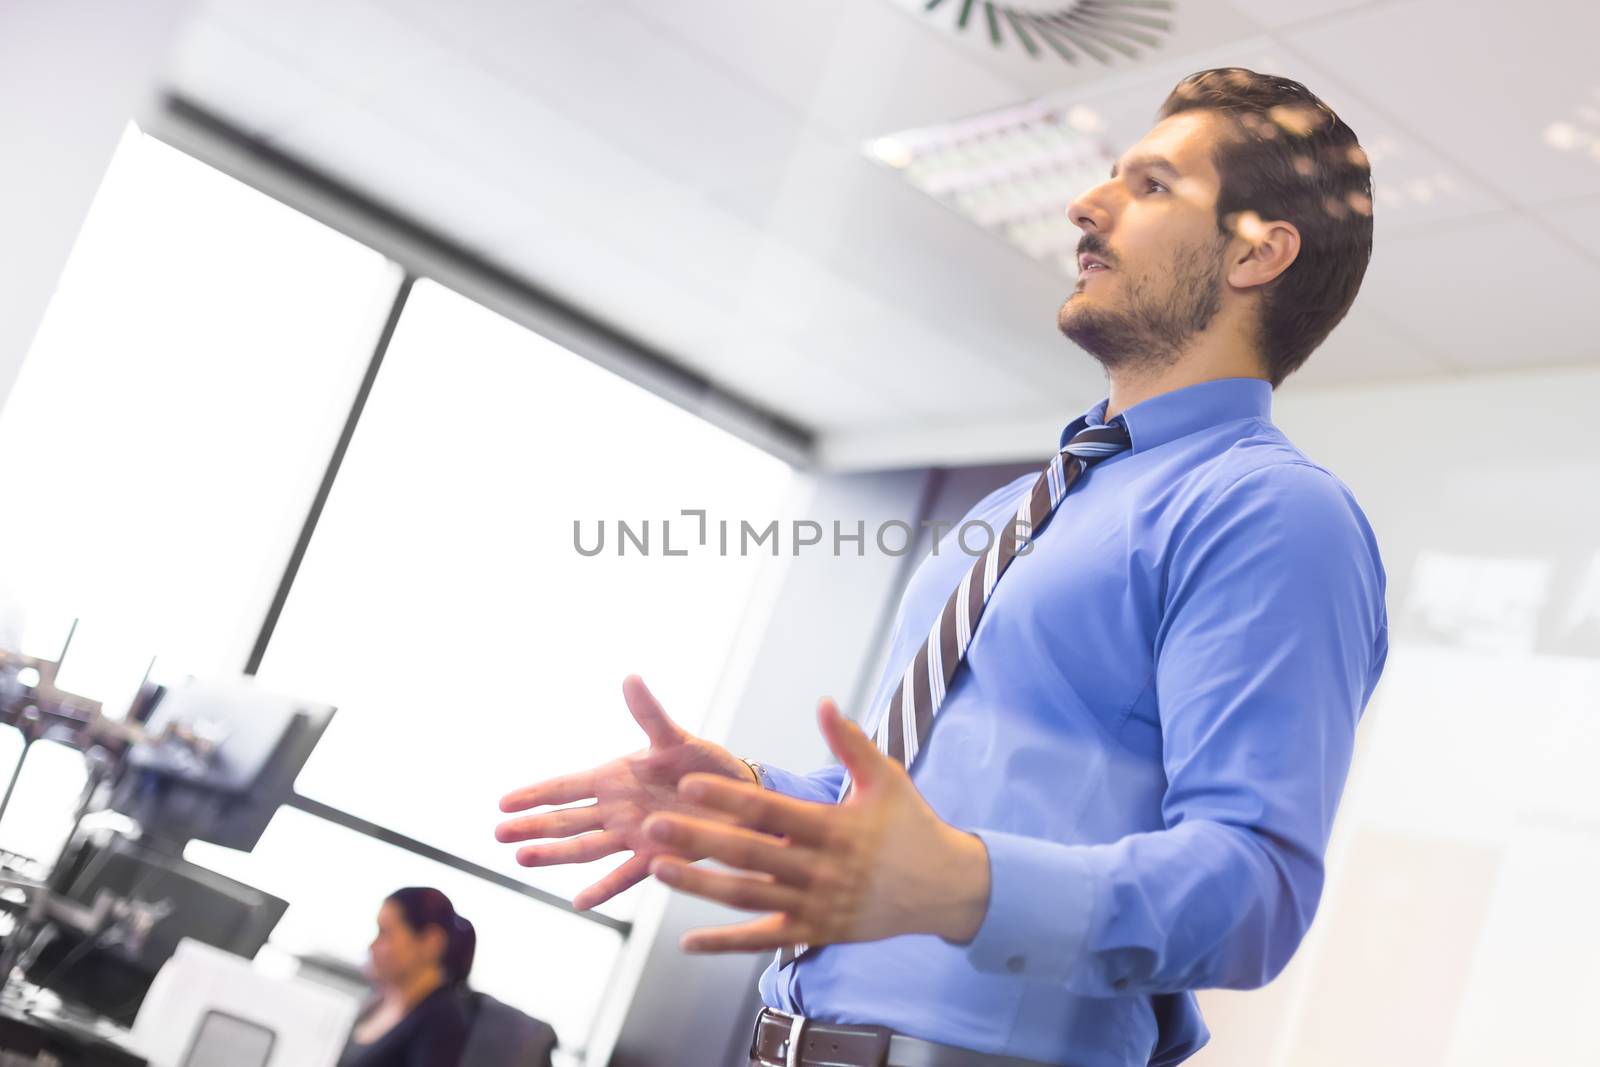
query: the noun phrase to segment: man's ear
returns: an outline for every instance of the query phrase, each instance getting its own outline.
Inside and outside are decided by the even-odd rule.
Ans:
[[[1249,288],[1266,285],[1283,273],[1298,256],[1301,240],[1298,229],[1291,223],[1279,220],[1269,221],[1263,220],[1253,212],[1241,212],[1227,216],[1226,223],[1236,238],[1227,273],[1227,282],[1235,288]]]

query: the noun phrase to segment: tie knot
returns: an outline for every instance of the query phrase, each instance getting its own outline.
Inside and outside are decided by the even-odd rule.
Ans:
[[[1096,462],[1131,447],[1131,437],[1123,419],[1119,416],[1108,424],[1089,426],[1077,432],[1061,450],[1065,454],[1070,454],[1083,460],[1086,464]]]

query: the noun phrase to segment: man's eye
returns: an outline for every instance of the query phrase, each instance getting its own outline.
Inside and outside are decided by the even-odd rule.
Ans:
[[[1165,187],[1157,180],[1147,178],[1147,187],[1153,187],[1160,190],[1165,191]]]

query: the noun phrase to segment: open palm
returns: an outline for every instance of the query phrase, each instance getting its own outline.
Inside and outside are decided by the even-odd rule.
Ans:
[[[628,676],[622,685],[626,705],[650,742],[648,747],[591,769],[538,782],[507,794],[499,801],[502,812],[522,812],[542,806],[577,805],[506,820],[495,829],[500,842],[536,841],[517,850],[518,863],[531,867],[587,862],[627,850],[632,856],[574,898],[573,905],[581,911],[602,904],[647,876],[651,859],[663,850],[644,836],[640,826],[651,813],[666,811],[687,812],[702,818],[731,821],[726,815],[687,803],[678,794],[678,781],[688,773],[707,772],[749,781],[751,775],[743,763],[721,746],[694,736],[671,720],[637,674]]]

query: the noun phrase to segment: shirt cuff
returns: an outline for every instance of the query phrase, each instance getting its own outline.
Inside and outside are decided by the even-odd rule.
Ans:
[[[758,764],[762,787],[797,799],[829,804],[837,803],[843,777],[843,768],[836,764],[809,775],[799,775],[768,764]]]
[[[792,797],[804,795],[807,780],[804,776],[761,763],[756,763],[762,788],[775,791]]]
[[[969,961],[978,970],[989,973],[1018,975],[1038,979],[1062,979],[1079,966],[1093,916],[1095,899],[1094,870],[1085,857],[1072,846],[1010,833],[982,829],[972,831],[987,846],[990,868],[989,906],[978,932],[965,948]]]

